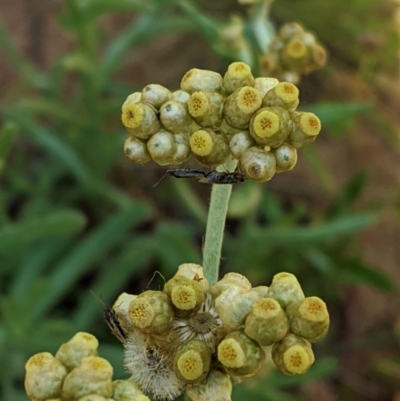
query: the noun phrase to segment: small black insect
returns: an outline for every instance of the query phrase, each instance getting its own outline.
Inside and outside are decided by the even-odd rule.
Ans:
[[[246,177],[242,174],[238,172],[219,172],[215,170],[205,173],[205,176],[199,180],[199,182],[215,184],[236,184],[242,182],[244,182],[245,178]]]
[[[113,308],[104,302],[101,296],[98,296],[91,291],[94,296],[98,297],[103,306],[103,310],[104,318],[111,331],[112,334],[119,340],[123,343],[125,342],[126,338],[126,336],[121,326],[118,318],[116,313]]]
[[[191,169],[175,169],[171,170],[167,170],[167,174],[173,177],[178,178],[199,178],[199,182],[203,183],[216,184],[236,184],[245,180],[245,176],[238,172],[219,172],[214,170],[207,172],[201,170]]]
[[[104,317],[106,322],[110,329],[112,334],[120,341],[124,343],[126,339],[126,336],[121,326],[115,311],[108,305],[104,304]]]

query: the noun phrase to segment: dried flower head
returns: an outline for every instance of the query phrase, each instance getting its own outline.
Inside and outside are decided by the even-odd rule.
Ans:
[[[198,311],[188,317],[182,318],[176,317],[173,322],[173,326],[181,342],[186,342],[192,339],[198,339],[203,342],[213,351],[215,350],[216,335],[223,324],[214,306],[212,295],[207,294],[203,303]]]

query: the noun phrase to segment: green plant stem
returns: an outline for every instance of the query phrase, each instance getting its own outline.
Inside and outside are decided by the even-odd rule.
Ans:
[[[230,197],[232,189],[232,185],[213,185],[212,190],[206,230],[203,254],[203,267],[205,275],[211,286],[218,280],[219,266],[221,256],[221,252],[226,216]],[[216,170],[223,171],[232,171],[236,168],[237,162],[232,160],[221,166]]]

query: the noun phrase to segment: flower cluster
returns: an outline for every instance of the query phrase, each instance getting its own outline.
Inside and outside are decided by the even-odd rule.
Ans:
[[[237,273],[229,273],[211,287],[205,278],[201,266],[194,264],[182,264],[173,278],[166,282],[162,291],[147,290],[138,295],[124,293],[119,296],[112,309],[124,335],[122,339],[125,349],[125,367],[132,375],[131,379],[147,394],[156,400],[173,400],[185,391],[192,401],[231,401],[232,383],[237,383],[256,374],[265,359],[266,354],[270,354],[277,368],[284,374],[301,374],[307,371],[315,360],[311,344],[326,335],[329,325],[329,316],[325,303],[317,297],[305,297],[300,285],[295,276],[289,273],[276,274],[270,286],[252,287],[247,278]]]
[[[112,381],[113,369],[108,361],[98,356],[98,340],[90,333],[79,332],[69,341],[59,348],[55,356],[47,352],[35,354],[26,363],[25,389],[30,400],[35,401],[114,401],[150,401],[132,380],[118,380]]]
[[[133,162],[142,164],[152,160],[160,165],[179,165],[193,156],[197,163],[206,167],[213,168],[233,158],[238,160],[240,169],[246,178],[261,182],[269,181],[275,174],[291,170],[297,162],[297,149],[312,143],[321,130],[320,120],[312,113],[296,111],[299,101],[299,89],[290,82],[280,82],[274,78],[254,78],[248,65],[241,62],[233,62],[223,77],[218,73],[206,70],[190,69],[181,80],[181,89],[173,92],[158,84],[147,85],[141,92],[136,92],[128,96],[122,107],[122,122],[130,135],[126,140],[124,146],[125,155]]]
[[[307,74],[324,66],[327,59],[327,53],[325,49],[317,40],[313,34],[304,30],[302,26],[296,23],[286,23],[280,29],[277,36],[271,41],[267,54],[260,58],[260,68],[263,74],[267,76],[271,74],[280,78],[296,84],[299,82],[302,74]]]

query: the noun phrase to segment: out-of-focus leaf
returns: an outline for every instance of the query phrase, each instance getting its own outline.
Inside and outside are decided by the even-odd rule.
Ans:
[[[363,284],[367,284],[388,292],[395,290],[395,281],[378,267],[370,266],[357,259],[348,259],[340,262],[335,273],[338,278],[349,283],[358,285]]]
[[[150,0],[145,1],[141,0],[115,0],[111,1],[107,0],[87,0],[80,3],[79,5],[80,11],[88,18],[92,18],[98,16],[102,14],[107,13],[126,11],[135,11],[145,13],[151,13],[154,9],[154,2]]]
[[[355,173],[345,184],[341,189],[339,193],[330,206],[327,212],[327,217],[332,218],[344,214],[354,203],[358,199],[362,192],[365,186],[368,181],[368,173],[364,170]]]
[[[0,253],[17,251],[30,244],[45,238],[51,238],[56,236],[63,237],[69,236],[80,231],[86,223],[85,216],[76,211],[70,210],[65,210],[51,213],[45,216],[31,219],[7,225],[0,228]]]
[[[15,124],[9,122],[4,125],[0,132],[0,171],[3,169],[5,162],[6,157],[9,150],[17,133],[17,128]]]
[[[149,263],[153,256],[153,252],[157,245],[156,241],[151,237],[138,237],[124,244],[123,250],[117,256],[113,256],[111,261],[104,265],[99,277],[91,288],[92,293],[85,293],[83,300],[73,319],[75,326],[81,330],[85,330],[91,327],[92,323],[102,312],[102,305],[92,294],[101,296],[105,303],[108,299],[111,305],[115,300],[110,300],[110,296],[115,296],[117,292],[121,290],[128,280],[142,268]]]
[[[45,89],[48,87],[48,81],[47,76],[36,71],[34,67],[22,56],[16,47],[12,42],[12,38],[13,36],[8,33],[3,23],[0,20],[0,45],[8,57],[8,59],[20,74],[24,80],[32,86],[36,88]]]
[[[239,186],[233,188],[232,194],[229,202],[228,215],[229,218],[239,218],[249,214],[255,211],[260,203],[262,196],[262,187],[256,183],[249,180]]]
[[[249,234],[251,243],[253,241],[253,247],[260,246],[264,246],[261,244],[289,245],[294,244],[299,245],[307,243],[313,244],[335,239],[352,234],[363,228],[376,222],[378,218],[377,213],[363,213],[361,214],[355,214],[351,216],[342,217],[313,226],[303,227],[269,227],[265,229],[253,229]]]
[[[155,251],[160,261],[166,268],[169,276],[175,275],[178,266],[183,263],[196,263],[201,264],[202,259],[197,247],[194,246],[190,230],[186,227],[182,225],[167,223],[163,223],[158,226],[156,234],[157,246]]]
[[[302,155],[305,159],[309,165],[311,169],[318,179],[323,188],[330,193],[332,193],[336,186],[334,178],[327,168],[326,164],[319,153],[315,149],[313,146],[301,149]]]
[[[57,266],[55,266],[54,271],[49,277],[49,290],[46,294],[46,297],[35,305],[35,310],[32,314],[32,320],[37,319],[50,309],[67,291],[72,289],[75,282],[92,267],[94,263],[102,258],[117,244],[124,238],[131,227],[147,218],[151,209],[146,205],[141,203],[133,203],[131,209],[122,211],[107,220],[90,235],[76,245],[69,255]]]
[[[99,67],[99,81],[102,86],[108,82],[109,77],[123,65],[122,60],[126,53],[136,44],[149,40],[153,37],[167,32],[184,30],[188,31],[193,30],[193,23],[186,18],[174,17],[160,19],[158,14],[156,13],[150,16],[144,15],[140,16],[127,30],[111,42],[104,55],[102,63]]]
[[[370,103],[365,102],[363,103],[335,103],[320,103],[310,106],[307,110],[316,114],[321,121],[323,128],[327,128],[332,136],[339,138],[348,131],[355,117],[368,111],[374,106]]]

